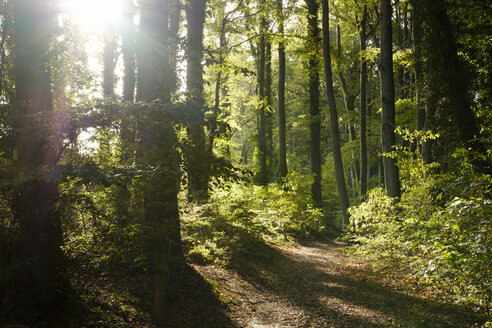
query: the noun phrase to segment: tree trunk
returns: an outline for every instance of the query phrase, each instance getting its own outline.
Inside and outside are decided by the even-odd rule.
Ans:
[[[117,48],[116,37],[113,26],[111,24],[107,23],[104,29],[104,37],[103,66],[103,95],[107,97],[114,95],[114,75],[116,60],[116,54]]]
[[[338,117],[333,87],[333,81],[331,65],[330,43],[329,30],[329,7],[328,0],[322,0],[323,12],[323,17],[322,21],[323,29],[323,48],[324,70],[326,85],[326,92],[330,113],[330,119],[333,157],[334,161],[336,179],[339,203],[341,209],[344,226],[348,226],[349,222],[349,213],[348,215],[349,202],[345,180],[343,164],[341,153],[340,140],[340,135],[338,123]]]
[[[391,0],[380,0],[381,55],[380,64],[381,86],[381,93],[382,115],[381,123],[382,147],[383,154],[389,154],[395,145],[395,109],[394,86],[392,50],[392,13]],[[385,183],[387,192],[390,197],[400,197],[400,187],[399,174],[395,159],[384,155],[383,159]]]
[[[14,5],[15,79],[16,103],[18,107],[18,119],[15,123],[14,147],[16,156],[16,175],[20,181],[15,187],[15,196],[13,207],[14,216],[20,227],[22,269],[18,289],[20,295],[27,303],[44,310],[51,309],[64,298],[68,281],[65,275],[65,261],[61,249],[63,242],[61,221],[55,205],[58,194],[58,182],[60,178],[55,169],[59,140],[54,139],[50,123],[53,108],[51,88],[51,78],[49,68],[49,48],[54,1],[28,0],[15,0]]]
[[[271,86],[272,88],[272,52],[271,48],[272,44],[270,38],[267,38],[265,45],[265,96],[267,109],[266,114],[266,127],[267,149],[267,164],[268,176],[271,177],[275,176],[276,164],[276,157],[274,153],[273,136],[273,104]]]
[[[321,124],[319,98],[319,89],[320,85],[319,76],[319,55],[318,46],[320,42],[320,36],[317,19],[319,6],[316,0],[306,0],[308,10],[309,56],[309,83],[310,105],[310,130],[311,152],[311,169],[314,176],[314,181],[311,188],[312,199],[315,207],[322,208],[321,178],[321,151],[320,147],[321,139]]]
[[[203,31],[205,19],[206,0],[194,0],[189,2],[186,7],[187,27],[188,27],[187,36],[187,77],[186,82],[188,103],[201,108],[204,106],[203,89],[203,76],[201,63],[203,54]],[[208,198],[209,165],[210,161],[207,151],[203,126],[198,122],[194,123],[192,122],[188,129],[188,135],[191,140],[192,149],[188,156],[188,198],[199,202],[204,201]]]
[[[146,243],[150,248],[143,251],[148,253],[148,267],[154,275],[154,286],[153,317],[157,327],[173,327],[172,319],[177,311],[177,280],[181,266],[185,264],[181,244],[179,214],[178,210],[177,195],[179,187],[179,155],[175,149],[176,137],[172,123],[157,113],[149,116],[141,127],[143,155],[140,161],[146,167],[150,166],[154,168],[152,175],[143,181],[144,207],[145,215]],[[137,48],[138,77],[137,86],[137,99],[141,101],[152,101],[158,99],[169,102],[170,94],[169,77],[170,73],[167,34],[168,19],[167,2],[157,3],[153,0],[140,0],[140,21]]]
[[[286,67],[285,48],[283,39],[280,39],[278,46],[278,101],[279,147],[279,170],[282,183],[284,183],[288,172],[286,157],[286,124],[285,101],[285,85]],[[277,0],[278,12],[278,29],[280,37],[283,38],[284,34],[284,17],[282,5],[282,0]]]
[[[342,74],[342,70],[341,66],[338,70],[338,74],[341,84],[345,108],[349,113],[353,113],[355,110],[355,99],[357,98],[357,94],[350,93],[347,84],[346,80]],[[354,185],[358,185],[360,171],[358,158],[356,158],[353,150],[350,150],[351,157],[353,162],[353,170],[350,170],[351,174],[354,174],[353,181]],[[341,41],[341,36],[340,25],[337,25],[337,49],[338,55],[341,59],[342,52]],[[354,123],[349,121],[348,126],[349,136],[349,140],[353,142],[356,140],[356,135]]]
[[[262,11],[260,22],[260,42],[259,47],[258,76],[258,93],[260,104],[258,110],[258,150],[259,168],[256,179],[259,185],[266,186],[268,182],[267,165],[267,143],[266,134],[265,93],[265,67],[266,57],[265,59],[266,45],[265,35],[267,28],[266,13]],[[265,0],[262,0],[261,4],[265,7]]]
[[[364,5],[364,9],[362,18],[360,24],[359,38],[360,44],[360,52],[361,54],[360,63],[360,136],[360,193],[361,197],[364,197],[367,192],[367,152],[366,129],[366,111],[367,105],[366,96],[367,74],[367,63],[365,58],[366,44],[366,37],[367,5]]]

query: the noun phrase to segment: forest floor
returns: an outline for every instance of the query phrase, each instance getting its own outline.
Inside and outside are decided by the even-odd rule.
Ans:
[[[411,295],[407,292],[398,290],[382,277],[376,275],[364,266],[349,259],[343,252],[344,245],[336,242],[319,242],[291,247],[270,247],[269,254],[265,254],[260,261],[243,260],[238,262],[236,271],[211,265],[194,267],[203,277],[215,283],[222,301],[227,303],[230,315],[237,327],[253,328],[300,327],[464,327],[480,327],[484,319],[477,316],[471,311],[461,307]]]
[[[470,309],[443,302],[431,297],[429,292],[404,284],[397,284],[392,277],[379,275],[371,271],[368,267],[351,259],[343,252],[346,245],[333,241],[325,241],[289,246],[256,245],[255,251],[236,256],[231,264],[226,267],[213,264],[191,264],[185,268],[178,279],[180,298],[177,302],[175,323],[169,326],[179,328],[267,328],[310,327],[318,328],[339,327],[405,327],[426,328],[479,327],[487,320]],[[71,303],[39,317],[30,317],[27,312],[11,313],[5,322],[0,318],[0,328],[117,327],[153,327],[150,315],[152,293],[148,277],[117,269],[104,273],[98,272],[85,265],[80,265],[72,272],[74,291]]]

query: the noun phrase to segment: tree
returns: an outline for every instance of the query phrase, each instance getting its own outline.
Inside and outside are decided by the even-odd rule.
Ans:
[[[146,167],[151,166],[153,170],[143,183],[143,190],[146,231],[146,237],[148,264],[154,276],[153,317],[158,327],[173,326],[168,321],[175,311],[177,296],[177,290],[176,283],[180,269],[184,264],[183,252],[181,247],[180,226],[177,196],[179,185],[179,155],[175,149],[176,137],[172,121],[156,113],[148,116],[141,127],[142,164]],[[169,75],[170,75],[167,32],[168,28],[168,1],[157,2],[153,0],[140,0],[140,21],[137,44],[138,81],[137,94],[137,100],[149,102],[159,100],[164,104],[169,103],[170,95]]]
[[[475,114],[472,109],[467,78],[463,64],[459,57],[455,38],[453,34],[452,27],[446,9],[446,3],[441,0],[432,1],[420,0],[413,2],[413,7],[423,14],[422,22],[425,35],[420,46],[424,47],[427,58],[428,84],[428,106],[425,124],[428,130],[432,126],[452,139],[459,140],[469,152],[470,163],[479,171],[489,174],[492,169],[486,159],[486,147],[480,139],[481,135],[476,119]],[[454,132],[447,129],[449,118],[458,131],[456,138]],[[430,156],[430,144],[424,145],[424,154],[429,162]],[[440,70],[440,67],[453,67],[453,69]]]
[[[265,35],[267,31],[266,8],[266,4],[265,0],[261,0],[260,21],[260,37],[258,51],[259,51],[258,70],[258,95],[259,99],[258,114],[258,135],[257,140],[259,168],[256,179],[259,185],[266,186],[268,182],[267,154],[266,117],[265,108],[266,110],[265,87],[265,76],[266,54],[266,44]]]
[[[187,77],[186,81],[187,87],[187,102],[200,108],[204,106],[203,89],[202,56],[203,54],[203,31],[205,19],[206,0],[190,0],[187,4],[185,8],[187,19]],[[188,130],[188,134],[190,138],[191,146],[188,162],[188,195],[189,199],[201,201],[207,199],[208,192],[209,166],[210,159],[209,154],[206,150],[205,136],[203,126],[198,122],[191,122]]]
[[[16,102],[18,114],[15,124],[15,155],[17,164],[14,202],[13,207],[15,219],[19,224],[21,233],[22,279],[18,290],[25,296],[27,301],[41,308],[49,308],[62,300],[67,286],[64,257],[61,250],[63,243],[61,222],[56,207],[59,177],[56,168],[59,146],[50,128],[53,108],[49,64],[49,48],[52,29],[53,1],[29,0],[15,0],[14,6],[15,68]]]
[[[343,165],[340,146],[340,134],[338,124],[338,115],[336,107],[335,98],[333,87],[333,81],[331,65],[330,43],[329,30],[329,7],[328,0],[322,0],[322,8],[323,14],[322,18],[323,34],[323,49],[324,71],[326,87],[326,94],[328,102],[330,115],[331,139],[337,187],[339,203],[341,209],[344,226],[349,225],[349,213],[348,215],[349,201],[345,181]]]
[[[311,165],[311,170],[314,176],[314,180],[311,189],[312,199],[315,207],[322,208],[321,178],[321,124],[319,98],[319,89],[320,85],[319,78],[319,55],[318,46],[320,42],[320,38],[318,24],[318,10],[319,6],[316,0],[306,0],[308,12],[308,43],[309,55],[308,64],[309,84],[310,116],[310,143]]]
[[[395,137],[395,101],[394,90],[392,38],[392,13],[391,0],[380,0],[380,14],[381,46],[380,70],[381,80],[381,103],[382,107],[381,124],[381,130],[382,146],[384,171],[385,185],[387,192],[390,197],[400,197],[400,188],[399,173],[396,164],[396,160],[388,155],[391,153],[396,142]]]
[[[281,181],[284,182],[288,171],[286,157],[286,125],[285,102],[285,75],[286,66],[285,62],[286,58],[284,40],[284,15],[282,5],[282,0],[277,0],[278,29],[278,33],[281,38],[278,44],[278,113],[279,145],[279,170]]]
[[[360,57],[360,110],[359,112],[360,120],[360,194],[363,198],[367,192],[367,157],[366,122],[367,102],[366,98],[367,94],[366,90],[367,82],[367,63],[365,57],[367,34],[366,35],[367,13],[367,5],[364,3],[363,11],[359,26]]]

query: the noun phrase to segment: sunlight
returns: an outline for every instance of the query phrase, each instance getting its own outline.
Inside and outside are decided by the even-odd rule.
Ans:
[[[119,20],[121,12],[121,0],[65,0],[68,15],[72,17],[75,22],[88,30],[99,30],[108,24],[114,24]]]

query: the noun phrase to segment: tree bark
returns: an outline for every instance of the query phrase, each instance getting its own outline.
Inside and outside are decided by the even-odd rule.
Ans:
[[[333,157],[334,161],[336,179],[339,203],[341,209],[344,227],[349,225],[349,215],[348,210],[349,206],[349,202],[345,180],[343,164],[341,153],[340,140],[340,135],[338,123],[338,117],[333,87],[333,81],[331,65],[330,43],[329,30],[329,7],[328,0],[322,0],[323,14],[322,22],[323,28],[323,48],[324,70],[326,85],[326,92],[330,113],[330,119]]]
[[[180,227],[177,197],[179,186],[179,155],[175,149],[176,137],[173,125],[170,121],[163,119],[161,114],[157,113],[149,116],[141,127],[143,155],[140,161],[146,167],[154,167],[153,174],[144,180],[143,185],[146,238],[145,242],[150,248],[143,251],[148,253],[148,267],[154,275],[153,319],[157,327],[173,327],[172,319],[177,311],[177,280],[181,268],[184,264],[184,258],[181,246]],[[141,101],[153,101],[157,99],[168,102],[170,98],[169,73],[170,75],[167,31],[168,21],[167,1],[158,3],[154,0],[140,0],[140,22],[137,43],[138,78],[137,83],[137,99]]]
[[[186,82],[188,103],[201,108],[204,106],[203,89],[203,75],[201,62],[203,54],[203,31],[205,19],[206,0],[193,0],[188,2],[185,8],[187,20],[187,77]],[[209,165],[210,161],[206,146],[204,129],[200,122],[192,122],[189,126],[188,131],[188,135],[191,141],[191,151],[188,155],[188,199],[201,202],[208,198]]]
[[[380,61],[381,91],[382,117],[381,122],[382,150],[385,155],[391,153],[395,144],[395,107],[394,84],[393,70],[392,49],[392,13],[391,0],[380,0],[380,17],[381,39],[381,57]],[[400,197],[400,187],[399,174],[395,159],[384,155],[383,160],[386,191],[390,197]]]
[[[266,57],[265,59],[266,45],[265,35],[267,28],[267,23],[265,15],[266,15],[265,10],[262,10],[260,22],[259,58],[258,65],[258,94],[260,103],[258,110],[258,137],[257,144],[258,150],[259,168],[256,179],[259,185],[266,186],[268,182],[267,163],[267,150],[266,127],[266,120],[265,107],[266,103],[265,98],[265,65]],[[262,6],[265,6],[265,0],[261,1]]]
[[[309,55],[309,66],[308,70],[309,74],[310,113],[310,130],[311,152],[311,169],[314,176],[314,181],[311,187],[311,193],[314,206],[318,208],[322,208],[321,175],[321,151],[320,147],[321,141],[321,124],[319,98],[319,89],[320,85],[319,76],[319,55],[318,46],[320,42],[320,36],[317,19],[319,6],[316,0],[306,0],[308,11]]]
[[[366,44],[366,37],[367,5],[364,5],[363,15],[360,24],[359,36],[361,57],[360,60],[360,113],[359,111],[360,119],[360,194],[363,198],[367,192],[367,145],[366,134],[367,130],[366,126],[367,99],[366,101],[367,69],[367,63],[365,58]]]
[[[58,184],[60,177],[56,174],[55,165],[60,142],[53,138],[50,123],[53,107],[49,66],[49,45],[52,32],[51,22],[53,18],[54,1],[30,0],[15,0],[14,5],[15,77],[15,86],[18,117],[14,127],[14,146],[16,158],[16,175],[20,181],[15,187],[13,208],[14,216],[20,227],[22,269],[18,291],[26,302],[40,309],[51,309],[63,300],[68,282],[66,275],[65,262],[61,249],[63,242],[61,221],[55,205],[58,194]]]
[[[285,84],[286,68],[285,47],[283,39],[280,39],[278,46],[278,103],[279,137],[279,170],[282,184],[284,183],[288,172],[286,157],[286,124],[285,101]],[[278,32],[281,38],[284,36],[284,17],[282,5],[282,0],[277,0],[278,12]]]

